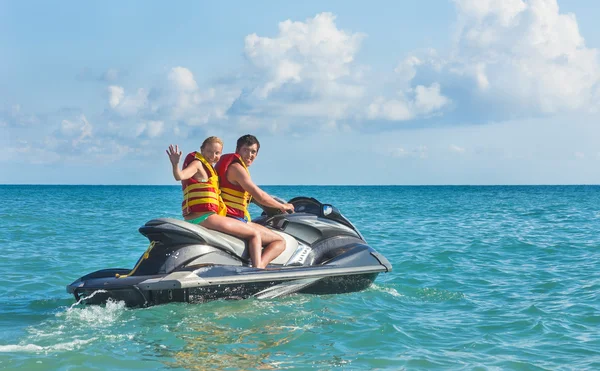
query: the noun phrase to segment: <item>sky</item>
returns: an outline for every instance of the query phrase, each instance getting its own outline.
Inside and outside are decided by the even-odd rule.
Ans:
[[[153,1],[105,2],[0,0],[0,184],[175,184],[165,149],[176,143],[185,154],[197,150],[206,137],[216,135],[225,141],[224,153],[234,152],[237,137],[253,133],[262,143],[259,155],[249,172],[259,185],[375,185],[600,184],[600,27],[600,2],[589,0],[524,0],[320,1],[218,2],[184,1],[173,3]]]

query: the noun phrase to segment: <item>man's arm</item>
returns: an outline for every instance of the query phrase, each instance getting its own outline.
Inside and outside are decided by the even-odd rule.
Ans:
[[[227,173],[227,177],[230,182],[234,182],[238,184],[247,192],[261,204],[265,206],[279,209],[283,211],[294,211],[294,205],[287,203],[281,203],[272,198],[271,196],[261,189],[254,183],[246,170],[238,163],[234,163],[229,166]]]

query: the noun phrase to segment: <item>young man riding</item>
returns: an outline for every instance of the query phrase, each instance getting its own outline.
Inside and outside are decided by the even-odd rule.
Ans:
[[[261,204],[268,207],[277,208],[284,212],[294,211],[293,205],[286,203],[280,203],[261,189],[253,182],[248,169],[255,159],[260,148],[260,143],[254,135],[244,135],[238,139],[235,153],[223,155],[215,167],[219,177],[221,196],[227,207],[227,216],[243,221],[260,233],[263,246],[266,246],[262,252],[259,268],[264,268],[285,250],[285,241],[281,236],[261,225],[251,222],[248,210],[248,204],[253,196]]]

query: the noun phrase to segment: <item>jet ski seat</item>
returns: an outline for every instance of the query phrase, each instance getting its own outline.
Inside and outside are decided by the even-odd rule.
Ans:
[[[199,225],[176,219],[170,218],[159,218],[150,221],[140,228],[140,232],[151,240],[169,238],[171,243],[175,241],[179,243],[205,243],[218,248],[239,257],[245,261],[249,261],[249,255],[245,240],[217,231],[208,229]],[[279,231],[273,230],[284,238],[286,245],[284,252],[271,262],[271,264],[284,265],[288,262],[298,247],[298,243],[296,239],[289,235]]]

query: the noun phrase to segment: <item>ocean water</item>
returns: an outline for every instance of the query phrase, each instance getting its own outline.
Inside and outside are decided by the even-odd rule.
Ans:
[[[147,241],[136,229],[154,217],[179,217],[180,188],[176,186],[0,186],[0,369],[45,370],[165,369],[172,370],[234,369],[353,370],[449,369],[480,370],[600,370],[600,186],[450,186],[446,187],[342,186],[265,186],[266,191],[287,199],[304,194],[337,206],[361,231],[369,243],[392,262],[393,272],[380,275],[371,288],[357,293],[324,296],[296,295],[270,300],[217,301],[198,305],[170,304],[141,309],[127,309],[119,302],[101,306],[77,306],[64,287],[87,272],[110,267],[131,267],[147,247]]]

